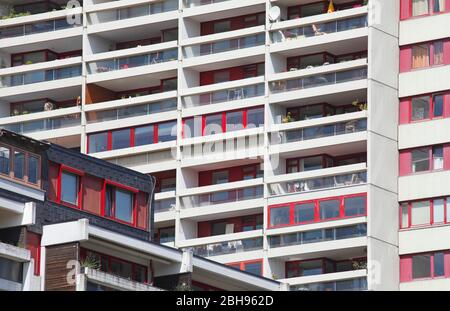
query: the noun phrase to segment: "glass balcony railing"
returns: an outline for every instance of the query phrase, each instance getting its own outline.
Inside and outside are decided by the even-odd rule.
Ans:
[[[367,290],[367,280],[366,276],[361,278],[358,278],[346,280],[327,282],[316,283],[296,285],[290,287],[291,291],[363,291]]]
[[[269,244],[270,248],[275,248],[299,245],[329,241],[333,241],[353,238],[367,236],[367,224],[359,224],[355,225],[335,228],[312,230],[308,231],[272,236],[270,236],[269,240]]]
[[[286,29],[272,32],[271,37],[272,43],[285,42],[283,41],[295,40],[328,34],[340,32],[355,29],[367,27],[367,16],[363,15],[355,18],[342,19],[325,23],[319,23],[305,26]]]
[[[124,107],[116,109],[107,110],[99,111],[91,111],[86,114],[87,118],[87,123],[91,124],[94,123],[123,119],[147,115],[174,110],[176,110],[177,106],[177,99],[170,99],[163,101],[145,104]]]
[[[225,52],[243,49],[257,46],[261,46],[265,44],[265,33],[260,33],[262,34],[258,34],[239,38],[223,40],[209,43],[190,46],[184,47],[184,57],[189,58],[220,53]]]
[[[35,71],[12,75],[5,76],[1,77],[0,88],[18,86],[57,80],[81,76],[81,65],[76,66],[55,69],[47,70],[43,70]]]
[[[237,202],[255,199],[262,198],[263,196],[263,185],[259,186],[254,186],[245,188],[229,190],[225,191],[218,191],[199,195],[195,195],[182,197],[182,208],[193,208],[220,204],[227,203]]]
[[[312,127],[308,127],[296,130],[293,130],[275,133],[271,134],[271,144],[273,145],[290,143],[309,140],[354,133],[362,132],[367,130],[367,119],[360,119],[358,120],[354,120],[343,122]]]
[[[190,8],[200,6],[217,3],[229,1],[231,0],[184,0],[184,7],[186,8]]]
[[[156,164],[160,162],[170,161],[172,160],[176,160],[176,150],[164,150],[166,151],[155,152],[151,152],[122,157],[112,158],[106,161],[125,167],[130,168],[138,166]]]
[[[320,190],[337,188],[357,185],[361,184],[365,184],[367,181],[367,172],[357,172],[359,173],[354,173],[331,176],[314,178],[294,181],[285,182],[270,184],[269,187],[270,193],[272,196],[289,194]]]
[[[185,108],[207,105],[220,103],[251,98],[265,95],[265,90],[264,83],[252,85],[235,88],[228,89],[207,93],[202,94],[183,97],[183,104]]]
[[[21,134],[33,133],[43,131],[53,130],[75,126],[81,126],[81,121],[80,114],[72,114],[66,116],[60,117],[37,120],[13,124],[5,125],[3,127],[8,130]]]
[[[209,244],[205,245],[197,246],[193,248],[194,254],[199,256],[206,257],[238,253],[256,250],[259,250],[263,248],[263,237],[256,237],[258,238],[245,239],[225,242]]]
[[[147,16],[156,14],[178,10],[178,0],[164,0],[166,1],[154,2],[147,4],[126,7],[121,9],[111,10],[107,10],[103,12],[89,14],[90,23],[95,24],[109,22],[113,21],[126,20],[132,18]]]
[[[171,50],[162,51],[149,54],[133,56],[107,60],[94,62],[88,64],[88,70],[89,74],[101,73],[132,68],[143,66],[163,63],[176,60],[178,59],[178,49],[173,49]]]
[[[269,83],[270,91],[273,94],[292,91],[305,89],[322,86],[332,85],[352,81],[361,80],[367,78],[367,68],[359,68],[357,69],[328,73],[300,78],[296,78],[287,80],[283,80],[275,81]]]
[[[79,23],[70,23],[66,17],[64,18],[33,23],[10,27],[0,28],[0,39],[16,37],[24,36],[34,34],[49,32],[65,29],[77,27],[81,26],[83,22]]]
[[[155,201],[154,207],[155,213],[157,213],[166,212],[174,209],[175,207],[175,198],[168,198],[170,199],[159,200]]]

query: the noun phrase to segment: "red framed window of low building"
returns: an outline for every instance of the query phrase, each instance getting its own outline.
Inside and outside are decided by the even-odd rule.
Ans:
[[[60,165],[59,168],[58,185],[57,198],[57,202],[60,204],[79,209],[82,209],[82,191],[83,187],[82,182],[82,176],[84,176],[84,172],[64,165]]]
[[[241,130],[243,129],[263,126],[264,122],[264,107],[255,107],[246,109],[223,112],[188,118],[183,119],[183,138],[189,138],[201,136],[205,136]],[[256,125],[253,121],[256,121]]]
[[[125,260],[119,258],[83,248],[81,248],[80,252],[81,262],[88,260],[95,261],[95,263],[99,265],[99,270],[108,273],[137,282],[144,283],[148,283],[148,270],[146,266]]]
[[[437,252],[412,254],[403,256],[400,257],[400,282],[407,282],[434,279],[441,279],[450,278],[450,251],[448,250],[435,251]]]
[[[312,223],[335,220],[349,218],[365,216],[367,215],[367,198],[366,194],[355,194],[353,195],[319,199],[307,201],[295,202],[284,204],[269,206],[268,213],[268,228],[274,228]]]
[[[261,259],[257,259],[259,260],[254,260],[238,262],[229,263],[225,264],[236,269],[250,273],[255,275],[262,276],[263,274],[263,260]]]
[[[118,222],[124,223],[136,227],[137,225],[137,204],[136,195],[139,191],[133,188],[124,186],[111,181],[105,180],[102,192],[102,216],[112,219]]]
[[[450,197],[438,197],[440,198],[426,199],[400,203],[399,217],[400,223],[400,229],[406,229],[420,227],[438,226],[450,223]]]

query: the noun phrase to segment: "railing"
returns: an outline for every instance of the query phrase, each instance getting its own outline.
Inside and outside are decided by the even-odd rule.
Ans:
[[[196,45],[184,47],[184,57],[189,58],[231,51],[243,49],[257,46],[261,46],[265,44],[265,33],[260,33],[262,34],[258,34],[239,38],[223,40],[214,42]]]
[[[1,83],[0,88],[5,87],[11,87],[43,82],[51,81],[81,76],[81,65],[76,65],[78,66],[67,67],[55,69],[34,71],[20,74],[4,76],[1,79]]]
[[[358,278],[346,280],[328,282],[324,282],[307,284],[296,285],[290,287],[291,291],[363,291],[367,290],[367,280],[366,276],[361,278]]]
[[[264,96],[265,90],[264,83],[227,89],[213,92],[196,95],[188,96],[183,97],[183,106],[186,108],[207,105],[239,100],[261,96]]]
[[[89,74],[101,73],[132,68],[163,63],[176,60],[178,59],[178,49],[173,49],[171,50],[161,51],[148,54],[134,56],[128,57],[117,58],[108,60],[93,62],[88,64],[88,70]]]
[[[150,152],[136,155],[120,157],[108,159],[107,161],[115,164],[129,168],[144,165],[148,165],[171,160],[175,160],[174,154],[169,150],[165,151],[155,152]]]
[[[176,202],[175,198],[170,198],[166,199],[160,200],[155,201],[154,208],[155,213],[157,213],[166,212],[174,209]]]
[[[200,6],[217,3],[229,1],[230,0],[184,0],[184,7],[186,8],[190,8]]]
[[[33,133],[43,131],[53,130],[75,126],[81,126],[81,121],[80,114],[72,114],[61,117],[51,118],[38,120],[19,123],[6,125],[2,126],[6,129],[20,134]]]
[[[139,17],[148,16],[156,14],[161,13],[178,10],[178,0],[165,0],[167,1],[154,2],[147,4],[132,6],[120,9],[108,10],[101,12],[94,12],[89,14],[89,19],[91,24],[95,24],[129,19]]]
[[[355,69],[330,73],[327,73],[304,77],[285,80],[274,81],[269,83],[270,91],[273,94],[292,91],[305,89],[322,86],[332,85],[352,81],[361,80],[367,78],[367,68],[359,68]]]
[[[105,110],[99,111],[91,111],[87,113],[87,123],[91,124],[92,123],[102,122],[116,120],[147,115],[174,110],[176,110],[177,106],[177,99],[169,99],[167,100],[152,103],[129,106],[124,107],[116,109]]]
[[[49,32],[65,29],[77,27],[81,26],[83,22],[79,23],[69,23],[66,17],[60,19],[50,20],[33,23],[10,27],[0,28],[0,39],[16,37],[24,36],[34,34]]]
[[[325,23],[320,23],[308,25],[307,26],[291,28],[272,32],[271,35],[272,43],[276,43],[291,40],[297,40],[305,38],[340,32],[355,29],[367,27],[367,16],[362,16],[351,18],[338,20]]]
[[[324,177],[320,177],[295,181],[276,183],[270,184],[269,189],[272,196],[305,192],[344,187],[357,185],[367,183],[367,172],[358,172],[356,173],[344,174]]]
[[[193,208],[220,204],[227,203],[237,202],[261,198],[263,197],[263,185],[259,186],[254,186],[245,188],[229,190],[225,191],[218,191],[204,194],[194,195],[182,197],[182,207],[186,209],[187,208]]]
[[[269,240],[269,244],[270,248],[275,248],[299,245],[329,241],[333,241],[353,238],[367,236],[367,224],[359,224],[357,225],[347,226],[335,228],[313,230],[309,231],[279,235],[274,236],[270,236]]]
[[[206,257],[238,253],[262,249],[263,245],[263,240],[261,236],[256,238],[246,239],[217,243],[210,244],[193,247],[194,254],[199,256]]]
[[[367,130],[367,119],[359,119],[357,120],[352,120],[350,121],[318,126],[302,128],[302,129],[286,131],[277,133],[273,133],[271,137],[271,145],[290,143],[309,140],[327,137],[336,136],[347,134],[362,132]]]

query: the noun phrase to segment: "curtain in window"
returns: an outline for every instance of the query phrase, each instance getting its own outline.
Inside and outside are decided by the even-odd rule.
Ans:
[[[429,4],[429,0],[412,0],[412,15],[415,16],[423,15],[428,13]]]
[[[434,65],[439,65],[444,64],[444,45],[442,41],[438,41],[440,42],[435,42],[433,45],[434,49],[433,62]]]
[[[416,225],[429,224],[430,222],[430,208],[429,203],[428,201],[425,201],[421,202],[416,202],[412,203],[412,225]]]
[[[95,214],[100,215],[101,211],[101,196],[103,184],[103,180],[94,176],[86,175],[83,181],[83,185],[84,185],[82,190],[83,194],[83,210],[91,212]]]
[[[428,45],[424,44],[425,45],[418,45],[413,47],[412,50],[412,68],[419,68],[428,67],[430,59],[429,54],[429,49]]]
[[[434,0],[434,6],[433,10],[435,13],[440,12],[444,12],[445,10],[445,0]]]

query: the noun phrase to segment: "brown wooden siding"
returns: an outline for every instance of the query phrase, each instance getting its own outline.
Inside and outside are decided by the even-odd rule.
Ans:
[[[76,291],[76,285],[74,281],[72,285],[67,282],[67,277],[73,268],[67,268],[67,263],[71,260],[79,260],[79,243],[68,244],[46,247],[45,280],[45,290],[50,291]],[[75,278],[74,274],[71,275]]]

